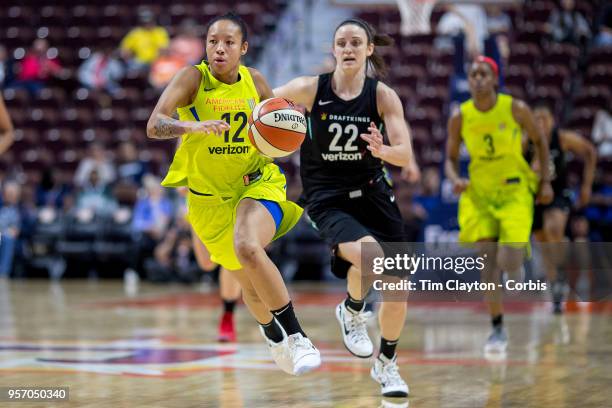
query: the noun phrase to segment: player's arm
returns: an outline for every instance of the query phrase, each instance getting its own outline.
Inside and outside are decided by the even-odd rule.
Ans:
[[[456,108],[449,118],[447,124],[447,132],[448,134],[446,148],[446,156],[444,166],[446,177],[453,183],[453,190],[455,194],[459,194],[466,190],[469,184],[469,180],[460,177],[459,170],[459,164],[460,148],[462,140],[461,132],[462,122],[461,110]]]
[[[535,122],[531,109],[522,100],[514,99],[512,103],[512,113],[514,118],[526,133],[529,138],[534,144],[538,155],[539,163],[549,163],[549,147],[545,136],[539,130]],[[540,179],[536,202],[540,204],[547,204],[551,202],[553,198],[553,191],[550,182],[549,166],[545,165],[539,165]]]
[[[412,147],[410,132],[404,117],[403,108],[399,97],[396,92],[386,85],[379,82],[376,91],[377,104],[386,129],[390,144],[386,146],[383,142],[383,137],[380,131],[372,121],[368,129],[369,133],[363,133],[360,137],[368,143],[367,149],[371,152],[373,156],[393,165],[401,167],[415,166],[414,154]]]
[[[180,70],[163,92],[158,102],[153,111],[147,124],[147,136],[151,138],[160,139],[170,139],[179,137],[186,133],[202,133],[207,134],[211,133],[220,134],[229,129],[229,125],[225,121],[219,120],[212,120],[200,122],[184,121],[178,120],[171,117],[178,107],[187,106],[194,100],[200,84],[201,78],[201,74],[196,68],[189,66]]]
[[[0,94],[0,154],[4,153],[14,142],[14,137],[13,126],[4,103],[3,99]]]
[[[275,96],[285,98],[292,101],[297,104],[304,106],[306,110],[311,111],[313,106],[316,95],[318,83],[318,76],[304,76],[293,79],[286,84],[276,88],[273,91]]]
[[[272,98],[275,96],[270,86],[264,76],[257,70],[253,68],[248,68],[249,72],[250,72],[255,85],[259,96],[261,101]]]
[[[585,206],[589,203],[592,190],[592,186],[597,162],[597,155],[596,150],[593,144],[576,133],[572,131],[560,131],[559,133],[560,141],[562,148],[572,152],[583,159],[584,164],[579,206],[581,207]]]

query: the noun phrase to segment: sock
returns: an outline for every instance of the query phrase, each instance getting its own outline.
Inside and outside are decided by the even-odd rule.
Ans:
[[[350,311],[354,313],[358,313],[364,309],[365,303],[363,299],[362,300],[358,300],[354,299],[347,292],[347,297],[345,301],[345,305]]]
[[[288,304],[279,309],[270,311],[274,316],[278,322],[284,329],[288,336],[294,334],[299,333],[306,337],[295,315],[293,307],[291,300]]]
[[[264,333],[268,339],[272,340],[273,342],[278,343],[282,341],[284,337],[280,327],[276,323],[274,317],[270,322],[266,324],[260,324],[264,331]]]
[[[391,360],[393,359],[395,355],[395,350],[398,342],[397,338],[396,340],[388,340],[382,337],[381,338],[379,355],[384,355],[387,359]]]
[[[503,325],[503,316],[501,313],[500,315],[494,316],[493,316],[491,321],[493,328],[498,329],[496,328],[501,328]]]
[[[224,312],[229,313],[233,313],[235,308],[236,302],[235,300],[225,300],[224,298],[223,302],[224,308]]]

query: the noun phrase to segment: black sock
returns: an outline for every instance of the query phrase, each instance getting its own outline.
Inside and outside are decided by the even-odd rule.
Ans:
[[[494,316],[492,317],[491,321],[493,328],[498,329],[496,328],[501,328],[503,325],[503,316],[501,313],[500,315]]]
[[[270,311],[274,316],[278,322],[284,329],[288,336],[294,334],[299,333],[306,337],[295,315],[293,307],[291,300],[288,304],[279,309]]]
[[[260,324],[264,331],[264,333],[268,339],[272,340],[273,342],[278,343],[282,341],[284,337],[280,327],[279,327],[274,318],[270,322],[266,324]]]
[[[390,360],[394,358],[395,354],[395,350],[398,342],[398,340],[388,340],[382,337],[381,336],[380,349],[380,353]]]
[[[357,313],[363,310],[365,303],[363,299],[361,300],[357,300],[352,298],[349,293],[347,293],[347,297],[345,301],[345,306],[351,311],[355,313]]]
[[[233,313],[235,308],[236,302],[235,300],[223,300],[224,310],[224,312],[228,313]]]

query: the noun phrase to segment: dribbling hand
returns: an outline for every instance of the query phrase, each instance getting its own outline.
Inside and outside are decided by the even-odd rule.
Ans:
[[[359,136],[368,143],[367,149],[371,152],[372,156],[376,158],[382,159],[383,150],[386,147],[383,142],[383,137],[379,130],[373,121],[368,128],[369,133],[364,133]]]
[[[209,121],[198,122],[194,123],[189,133],[196,133],[211,134],[222,135],[226,131],[230,130],[230,125],[226,122],[222,120],[207,120]]]
[[[468,180],[464,178],[459,178],[453,182],[453,192],[455,195],[459,195],[465,191],[468,188],[469,184],[469,180]]]

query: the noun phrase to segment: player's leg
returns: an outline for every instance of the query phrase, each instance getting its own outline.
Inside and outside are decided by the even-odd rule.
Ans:
[[[503,316],[504,312],[503,305],[503,290],[497,286],[502,281],[502,270],[499,266],[497,259],[498,253],[498,246],[495,238],[479,239],[478,246],[481,258],[486,254],[487,262],[485,262],[485,267],[481,273],[481,281],[484,283],[495,283],[494,290],[485,291],[485,299],[489,312],[491,324],[491,332],[485,344],[485,353],[504,352],[507,347],[507,334],[504,328],[503,321]]]
[[[294,366],[293,373],[297,375],[312,370],[320,365],[320,356],[318,351],[312,344],[303,331],[295,315],[286,286],[279,271],[263,249],[272,241],[278,226],[271,211],[264,204],[253,199],[247,198],[240,201],[236,211],[236,220],[234,230],[234,247],[237,257],[257,294],[283,328],[287,335],[288,351]]]
[[[234,321],[234,312],[236,304],[241,294],[241,288],[240,284],[226,268],[221,267],[219,274],[219,278],[220,296],[222,300],[224,310],[219,324],[218,333],[218,340],[222,342],[232,342],[236,341],[236,333]]]
[[[371,313],[365,311],[365,303],[364,298],[368,289],[364,284],[362,277],[362,244],[370,245],[371,250],[366,254],[371,257],[384,256],[383,252],[374,237],[368,235],[356,241],[339,243],[334,254],[333,269],[336,274],[341,276],[346,274],[347,282],[347,297],[336,308],[336,316],[340,325],[345,347],[354,355],[361,358],[370,357],[373,353],[374,346],[368,335],[366,326],[367,320],[371,317]],[[366,260],[364,264],[372,264]],[[345,267],[344,271],[338,270]]]
[[[219,278],[220,296],[223,303],[223,313],[219,322],[218,331],[218,341],[225,342],[231,342],[236,341],[236,333],[233,315],[236,304],[241,295],[240,284],[231,274],[228,270],[222,267],[219,272]],[[210,254],[206,247],[197,236],[192,227],[192,242],[197,263],[203,271],[210,272],[218,265],[211,260]]]
[[[562,313],[562,304],[565,288],[564,277],[559,276],[558,269],[562,263],[567,252],[565,247],[565,231],[568,219],[568,212],[562,208],[556,207],[551,207],[544,212],[543,232],[546,242],[543,246],[542,252],[545,270],[547,279],[550,285],[553,299],[553,311],[556,313]]]

